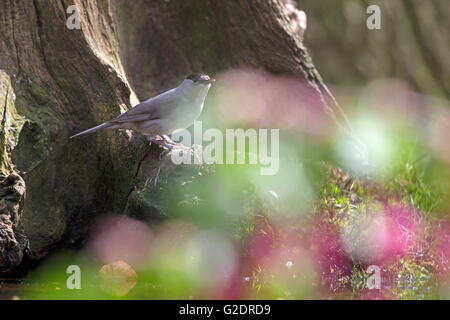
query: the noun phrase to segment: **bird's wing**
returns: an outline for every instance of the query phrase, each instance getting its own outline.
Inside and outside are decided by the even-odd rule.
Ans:
[[[176,108],[179,99],[175,93],[175,89],[172,89],[153,98],[147,100],[139,104],[133,108],[129,110],[108,122],[113,123],[136,122],[142,121],[159,119],[166,118],[170,115],[171,109]]]

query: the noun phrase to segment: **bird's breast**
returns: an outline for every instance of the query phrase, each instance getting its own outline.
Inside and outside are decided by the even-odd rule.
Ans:
[[[177,112],[174,113],[172,118],[171,125],[175,130],[184,129],[192,125],[194,122],[200,115],[202,111],[204,103],[186,103],[181,106],[177,107]]]

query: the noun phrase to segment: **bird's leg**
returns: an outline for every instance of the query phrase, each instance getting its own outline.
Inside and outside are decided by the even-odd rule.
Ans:
[[[165,139],[160,136],[155,136],[151,137],[147,136],[148,141],[149,141],[152,143],[154,143],[164,149],[168,149],[170,150],[174,148],[174,144],[172,144],[168,143]]]
[[[165,135],[161,135],[162,139],[165,140],[167,144],[174,145],[179,145],[179,143],[174,142],[169,136]]]
[[[160,160],[167,155],[169,155],[173,153],[174,152],[178,152],[179,156],[183,156],[185,153],[189,154],[197,159],[198,160],[193,162],[195,163],[199,163],[201,162],[201,158],[199,156],[198,151],[194,146],[190,147],[185,146],[181,144],[176,144],[172,146],[171,146],[160,153],[159,157],[159,161]]]
[[[146,136],[147,140],[151,143],[154,143],[164,150],[159,154],[159,160],[161,160],[167,155],[175,148],[179,148],[179,145],[174,142],[169,138],[168,137],[163,135],[164,136]]]
[[[148,141],[149,141],[156,144],[162,148],[165,149],[160,153],[159,158],[159,160],[162,160],[165,156],[170,154],[172,151],[181,152],[188,152],[192,155],[193,155],[198,158],[198,155],[194,147],[189,147],[182,145],[184,144],[177,143],[175,142],[166,135],[160,135],[162,136],[157,136],[151,137],[147,136]]]

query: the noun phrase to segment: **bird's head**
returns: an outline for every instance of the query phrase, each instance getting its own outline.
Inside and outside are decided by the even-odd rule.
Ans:
[[[196,74],[193,74],[186,77],[185,81],[190,81],[195,85],[209,85],[216,81],[215,80],[215,79],[210,78],[207,74],[200,73]]]
[[[204,101],[212,83],[216,80],[215,79],[211,79],[208,75],[204,74],[194,74],[187,76],[177,89],[183,93],[187,97],[200,101]]]

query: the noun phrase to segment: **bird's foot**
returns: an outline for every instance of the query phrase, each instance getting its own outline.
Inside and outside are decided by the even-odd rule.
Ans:
[[[174,145],[179,145],[179,143],[173,141],[169,136],[165,135],[161,135],[161,138],[167,143],[165,144]]]
[[[186,152],[197,159],[194,163],[199,163],[200,159],[199,154],[199,146],[194,145],[190,147],[188,147],[182,144],[175,142],[165,135],[160,136],[150,137],[147,139],[152,143],[154,143],[164,150],[159,154],[159,160],[162,160],[165,156],[169,155],[173,152],[177,152],[181,157]],[[201,153],[201,147],[200,150]]]
[[[178,153],[177,154],[177,157],[182,158],[186,155],[189,155],[187,159],[191,159],[193,155],[195,161],[189,160],[186,163],[190,164],[195,163],[201,163],[201,156],[199,155],[199,151],[198,146],[194,146],[188,147],[184,145],[180,144],[176,144],[169,148],[165,149],[160,155],[160,160],[166,156],[166,155],[170,155],[174,152]],[[201,153],[201,148],[200,151]]]
[[[149,137],[148,140],[151,143],[153,143],[164,149],[169,150],[173,149],[176,144],[171,140],[167,137],[169,140],[169,141],[164,138],[160,136],[156,136],[154,137]]]

